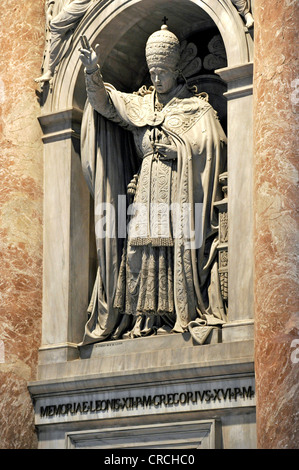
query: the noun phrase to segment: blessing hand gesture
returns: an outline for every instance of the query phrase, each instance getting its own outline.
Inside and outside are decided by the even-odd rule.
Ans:
[[[95,45],[95,49],[92,49],[86,37],[87,36],[82,35],[80,38],[82,48],[81,46],[79,50],[80,51],[80,55],[79,57],[86,69],[86,73],[91,73],[97,69],[97,67],[99,56],[98,54],[99,44]]]

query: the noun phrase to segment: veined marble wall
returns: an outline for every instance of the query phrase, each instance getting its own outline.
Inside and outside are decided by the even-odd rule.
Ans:
[[[40,127],[37,120],[40,110],[33,78],[39,75],[44,44],[44,0],[3,0],[1,4],[0,35],[0,166],[0,394],[0,448],[34,448],[38,445],[34,429],[33,409],[27,386],[27,381],[35,378],[38,348],[40,344],[42,303],[42,249],[43,185],[43,157]]]
[[[299,444],[299,326],[298,303],[298,265],[296,261],[298,250],[298,216],[296,212],[298,205],[298,115],[299,90],[298,48],[296,44],[298,31],[298,1],[273,1],[255,0],[255,67],[254,90],[255,164],[254,177],[255,247],[255,347],[257,410],[257,425],[258,447],[263,448],[298,448]]]

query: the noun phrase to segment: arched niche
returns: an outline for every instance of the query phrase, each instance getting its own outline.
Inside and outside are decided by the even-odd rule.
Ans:
[[[144,48],[148,36],[160,27],[162,17],[166,16],[173,32],[183,41],[215,25],[222,37],[226,49],[227,67],[216,71],[227,86],[226,96],[228,111],[228,225],[229,229],[228,256],[229,322],[223,330],[223,341],[251,338],[253,333],[253,252],[252,171],[252,104],[253,40],[242,19],[230,0],[109,0],[95,2],[75,31],[71,47],[59,66],[43,107],[40,122],[43,129],[45,185],[44,215],[44,288],[42,346],[40,350],[40,363],[59,362],[77,357],[76,343],[81,341],[85,322],[89,295],[91,271],[90,230],[91,217],[89,192],[82,175],[80,160],[80,124],[86,97],[83,70],[79,57],[80,35],[85,34],[92,45],[100,43],[100,62],[105,80],[118,87],[131,91],[141,83],[146,71]]]
[[[140,82],[146,71],[144,48],[148,36],[160,27],[162,18],[166,15],[171,29],[181,41],[214,25],[218,28],[224,42],[227,56],[227,66],[232,67],[248,63],[252,60],[252,39],[240,16],[230,0],[135,0],[125,1],[111,0],[105,2],[101,1],[97,2],[84,18],[75,32],[71,49],[61,64],[55,77],[52,92],[44,108],[45,112],[67,109],[73,106],[83,109],[85,99],[84,80],[82,66],[79,59],[80,35],[85,34],[92,45],[99,43],[100,47],[100,61],[106,81],[110,82],[118,88],[129,90]]]

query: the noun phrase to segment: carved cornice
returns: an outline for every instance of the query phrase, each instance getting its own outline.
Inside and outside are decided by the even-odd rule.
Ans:
[[[43,135],[42,139],[44,143],[45,143],[72,138],[80,139],[80,130],[83,112],[77,108],[71,108],[43,115],[41,115],[38,119],[43,131]]]
[[[227,83],[228,87],[228,91],[223,94],[229,100],[238,98],[249,95],[252,95],[253,91],[253,62],[237,66],[220,69],[214,71]]]

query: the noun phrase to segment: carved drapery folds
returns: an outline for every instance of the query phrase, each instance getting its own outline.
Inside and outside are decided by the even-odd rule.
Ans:
[[[254,23],[254,19],[251,10],[251,0],[232,0],[233,5],[235,6],[238,11],[240,15],[244,17],[245,21],[247,27],[250,28],[252,27]]]
[[[141,219],[138,211],[131,214],[130,225],[120,263],[117,255],[120,251],[118,236],[111,243],[113,250],[113,263],[118,269],[111,270],[106,243],[98,233],[96,238],[99,264],[99,268],[94,290],[95,297],[81,346],[108,339],[131,338],[156,334],[194,332],[204,327],[204,336],[226,322],[226,311],[221,297],[217,255],[218,231],[217,202],[221,196],[219,173],[226,169],[226,137],[222,129],[216,112],[208,102],[208,96],[197,87],[189,86],[187,77],[198,72],[202,68],[195,44],[183,44],[181,49],[175,35],[163,27],[149,38],[146,47],[146,56],[154,87],[149,94],[143,87],[139,93],[123,93],[104,83],[99,66],[89,65],[88,59],[94,54],[87,41],[81,57],[86,69],[85,77],[88,100],[84,119],[81,157],[86,177],[90,181],[90,173],[86,172],[86,168],[93,168],[95,208],[116,200],[123,177],[118,171],[119,163],[111,171],[108,165],[103,173],[104,163],[112,160],[112,155],[124,161],[124,145],[111,149],[117,142],[117,131],[111,128],[107,134],[106,120],[129,131],[134,140],[134,146],[141,163],[136,162],[139,167],[139,176],[133,203],[145,212]],[[91,120],[90,105],[101,118],[96,126],[98,138],[94,149],[94,133],[90,134]],[[156,218],[153,210],[157,205],[169,208]],[[103,192],[103,181],[110,181],[109,193]],[[199,335],[192,335],[201,343],[205,340]],[[96,211],[96,226],[101,222]],[[165,91],[158,92],[161,86],[165,86]],[[167,70],[166,78],[160,70]],[[117,184],[113,187],[111,182],[117,180]],[[177,76],[175,63],[180,72]],[[112,145],[111,135],[115,135]],[[130,189],[135,183],[131,181]]]
[[[92,4],[94,0],[67,0],[63,1],[51,0],[47,0],[45,5],[46,13],[46,39],[44,55],[42,66],[42,71],[43,75],[35,80],[38,83],[44,84],[52,79],[56,68],[69,49],[73,34],[79,23],[89,8]]]

